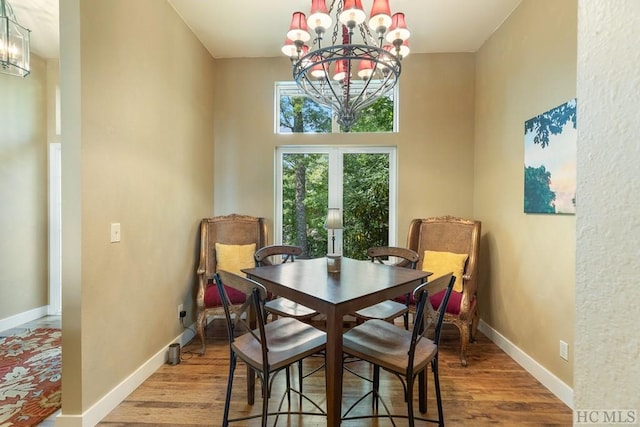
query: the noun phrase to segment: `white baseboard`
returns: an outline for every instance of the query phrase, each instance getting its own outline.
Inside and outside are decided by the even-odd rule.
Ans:
[[[159,351],[143,364],[134,372],[81,415],[65,415],[62,411],[56,418],[55,427],[91,427],[96,425],[123,401],[130,394],[168,360],[168,351],[169,345],[176,342],[180,343],[181,347],[188,343],[194,336],[195,324],[185,330],[173,340],[165,345],[163,349]]]
[[[478,329],[522,367],[539,381],[550,391],[570,408],[573,409],[574,401],[574,396],[573,389],[566,384],[511,342],[505,337],[482,320],[479,321]]]
[[[48,306],[43,306],[37,308],[14,315],[4,319],[0,319],[0,331],[4,331],[38,319],[48,315]]]

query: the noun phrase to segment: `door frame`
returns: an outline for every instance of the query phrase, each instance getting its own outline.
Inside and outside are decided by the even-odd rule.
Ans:
[[[62,311],[62,284],[61,245],[62,224],[61,221],[61,143],[49,143],[49,186],[48,213],[49,255],[49,294],[48,315],[61,315]]]
[[[329,156],[329,162],[339,168],[339,172],[342,172],[343,154],[368,153],[383,153],[389,155],[389,245],[394,247],[397,243],[397,146],[348,146],[326,145],[312,145],[306,146],[290,145],[276,147],[274,164],[276,173],[274,175],[275,198],[274,227],[274,244],[282,244],[282,204],[283,199],[282,188],[282,160],[284,154],[293,153],[325,154]],[[333,174],[329,171],[329,194],[328,207],[343,208],[342,203],[343,192],[342,185],[342,176]],[[337,252],[342,250],[342,229],[335,230]]]

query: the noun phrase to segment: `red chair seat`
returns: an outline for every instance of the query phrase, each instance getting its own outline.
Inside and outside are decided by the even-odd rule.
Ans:
[[[461,303],[463,294],[460,292],[452,291],[447,305],[446,312],[456,316],[460,314]],[[441,303],[445,292],[440,292],[430,297],[430,301],[434,309],[437,309]],[[475,296],[471,302],[471,309],[476,303],[476,299]]]
[[[460,311],[462,296],[461,292],[452,291],[450,297],[446,310],[446,314],[447,313],[454,315],[459,315]],[[430,301],[434,309],[437,310],[442,301],[444,295],[444,291],[442,291],[430,297]],[[406,302],[406,296],[400,296],[393,299],[396,301],[405,304]],[[416,305],[412,294],[410,294],[410,305]],[[475,297],[471,304],[475,304]]]
[[[214,284],[206,287],[204,299],[205,307],[209,308],[212,307],[222,307],[222,301],[217,288]],[[230,301],[233,304],[240,304],[244,303],[246,299],[246,295],[242,292],[230,287],[224,285],[226,291]]]
[[[394,297],[394,301],[404,304],[407,304],[407,299],[405,295],[403,295],[395,298]],[[409,305],[411,306],[415,306],[415,301],[414,297],[412,293],[410,293],[409,296]]]

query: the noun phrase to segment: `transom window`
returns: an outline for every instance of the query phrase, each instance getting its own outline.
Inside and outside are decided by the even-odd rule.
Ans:
[[[294,133],[338,133],[343,132],[334,117],[333,112],[330,108],[317,104],[314,100],[303,94],[294,82],[276,82],[275,91],[275,133],[281,134]],[[397,96],[398,92],[397,85],[389,96],[383,97],[361,112],[357,121],[351,128],[350,132],[397,132]]]

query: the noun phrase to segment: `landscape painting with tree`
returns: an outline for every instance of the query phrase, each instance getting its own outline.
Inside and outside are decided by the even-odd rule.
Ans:
[[[525,154],[524,181],[524,213],[561,214],[575,214],[576,208],[576,151],[577,135],[576,98],[567,102],[533,118],[525,121],[524,132]]]

